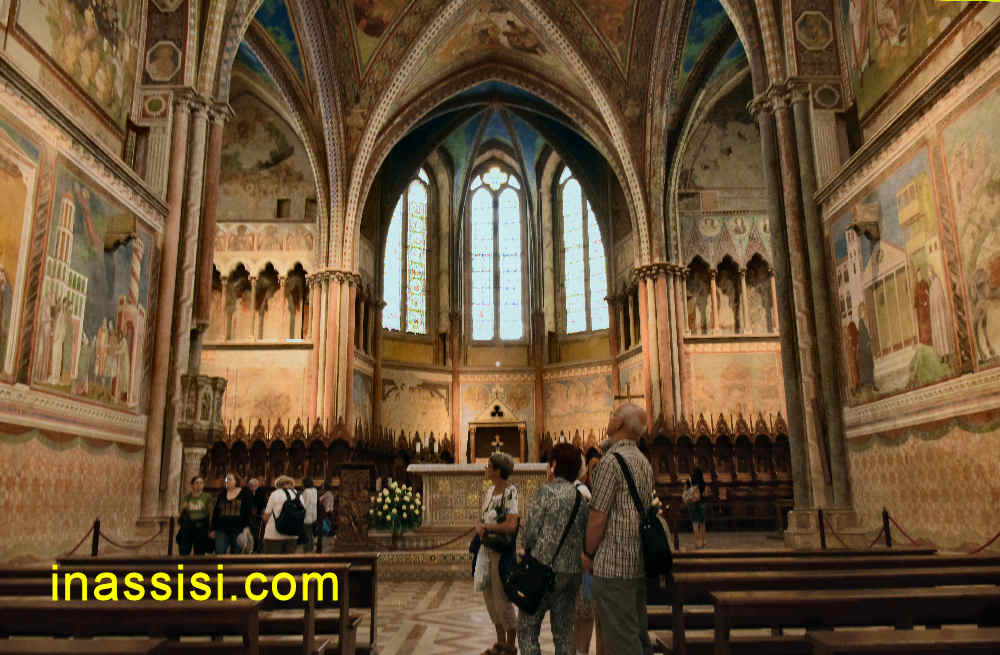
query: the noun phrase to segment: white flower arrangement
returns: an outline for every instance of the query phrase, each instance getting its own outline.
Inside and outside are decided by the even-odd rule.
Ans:
[[[369,517],[373,528],[384,530],[390,530],[395,534],[399,534],[416,529],[422,524],[420,502],[420,494],[413,491],[412,487],[390,480],[378,495],[372,498],[373,505],[369,512]]]

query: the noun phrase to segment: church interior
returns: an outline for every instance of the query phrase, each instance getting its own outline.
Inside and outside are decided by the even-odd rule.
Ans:
[[[6,568],[84,564],[89,550],[103,557],[174,557],[176,522],[194,476],[216,495],[231,472],[271,488],[282,475],[335,491],[332,533],[316,551],[369,576],[350,592],[362,615],[358,626],[343,624],[327,652],[472,654],[490,645],[492,626],[473,589],[463,535],[479,520],[484,464],[496,451],[510,455],[526,509],[557,443],[600,450],[614,409],[631,402],[646,410],[645,451],[680,555],[694,542],[681,492],[697,467],[709,485],[709,549],[769,553],[856,551],[904,549],[898,557],[1000,555],[1000,3],[824,0],[0,0],[0,350],[0,498],[10,511],[0,526],[0,587],[18,578]],[[379,530],[368,518],[374,495],[393,480],[423,492],[422,527],[402,535]],[[982,561],[988,572],[972,581],[1000,585],[1000,561]],[[10,635],[10,616],[0,597],[0,647]],[[661,652],[687,652],[675,631]],[[0,596],[28,595],[23,581]]]

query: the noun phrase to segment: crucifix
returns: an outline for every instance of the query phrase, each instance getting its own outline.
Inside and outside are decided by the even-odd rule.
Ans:
[[[632,395],[630,388],[630,383],[626,383],[626,393],[624,396],[620,395],[615,395],[613,400],[621,400],[630,401],[634,399],[641,399],[645,396],[641,394],[636,395]]]
[[[501,449],[504,443],[500,438],[500,436],[498,433],[493,441],[490,445],[493,446],[493,453],[502,452]]]

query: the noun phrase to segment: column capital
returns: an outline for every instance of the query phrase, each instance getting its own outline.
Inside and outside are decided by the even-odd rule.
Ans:
[[[812,86],[809,80],[802,78],[790,78],[787,82],[787,87],[790,94],[792,103],[806,102],[810,100]]]
[[[235,116],[235,112],[228,103],[223,103],[217,102],[211,104],[208,108],[210,120],[214,123],[223,124]]]

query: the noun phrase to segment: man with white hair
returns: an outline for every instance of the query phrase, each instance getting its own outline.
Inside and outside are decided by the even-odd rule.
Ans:
[[[607,433],[612,445],[593,473],[593,493],[582,557],[584,568],[594,574],[593,595],[605,649],[618,655],[651,655],[652,647],[649,639],[645,592],[646,582],[639,530],[640,519],[618,456],[623,460],[634,482],[645,509],[652,503],[653,481],[652,466],[636,445],[646,430],[647,417],[644,410],[633,404],[624,404],[615,410],[609,422]]]

